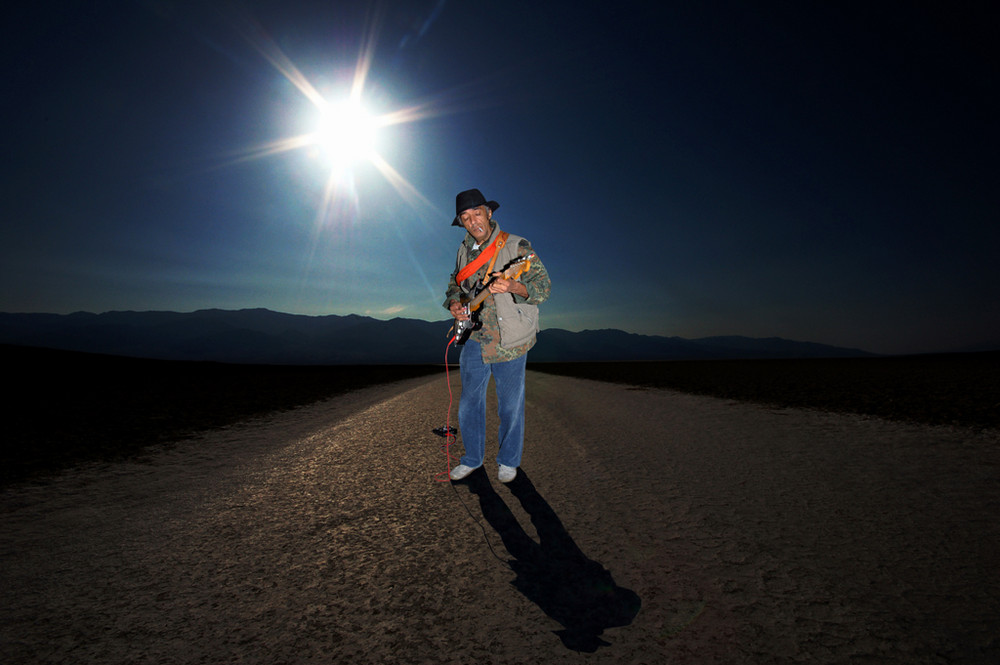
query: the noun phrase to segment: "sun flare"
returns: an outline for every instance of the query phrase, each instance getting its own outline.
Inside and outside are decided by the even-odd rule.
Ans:
[[[312,138],[335,168],[347,168],[361,161],[372,161],[376,154],[378,119],[372,115],[358,102],[350,101],[344,103],[325,105],[319,112],[318,127]]]
[[[301,134],[241,150],[231,163],[258,159],[289,151],[307,149],[327,171],[322,205],[317,212],[321,224],[329,223],[336,211],[357,207],[357,173],[362,166],[372,166],[407,201],[438,213],[438,209],[400,173],[390,165],[382,154],[387,138],[381,130],[396,125],[413,122],[455,111],[445,104],[425,101],[411,107],[375,113],[363,101],[377,35],[377,20],[367,29],[354,70],[353,79],[339,102],[336,95],[322,94],[251,16],[238,13],[234,17],[234,24],[241,35],[282,75],[299,90],[309,103],[307,114],[302,117]]]

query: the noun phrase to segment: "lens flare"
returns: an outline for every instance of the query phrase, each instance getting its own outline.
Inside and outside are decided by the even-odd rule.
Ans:
[[[378,119],[369,114],[359,102],[350,101],[338,104],[327,105],[320,111],[319,126],[312,139],[321,149],[335,169],[345,169],[362,160],[373,161],[376,157],[376,141],[379,124]]]
[[[267,32],[249,15],[242,13],[231,18],[238,33],[307,99],[314,111],[306,121],[306,133],[241,150],[230,163],[262,158],[291,150],[311,149],[322,156],[321,162],[329,171],[324,188],[322,208],[316,212],[319,225],[329,224],[348,209],[357,209],[358,199],[355,183],[355,172],[360,165],[372,165],[406,201],[426,206],[435,215],[443,214],[379,154],[379,129],[455,111],[442,105],[436,111],[433,103],[425,102],[408,109],[399,109],[377,115],[367,110],[362,99],[374,55],[378,24],[377,20],[370,21],[365,31],[350,87],[342,100],[327,99],[270,37]]]
[[[332,230],[349,241],[353,224],[361,219],[362,193],[368,190],[358,176],[378,175],[410,207],[423,209],[427,215],[406,214],[406,220],[444,219],[448,215],[425,196],[401,173],[387,161],[384,152],[388,147],[383,129],[478,108],[484,104],[481,85],[468,84],[435,94],[404,107],[373,112],[366,99],[369,75],[374,57],[378,31],[377,11],[369,16],[349,86],[339,98],[329,95],[328,88],[314,85],[246,9],[231,8],[226,13],[241,37],[279,73],[301,93],[307,102],[308,112],[302,116],[299,135],[272,140],[260,145],[245,147],[229,155],[228,165],[266,158],[293,151],[304,151],[327,171],[322,190],[315,199],[315,219],[310,247],[303,263],[303,274],[307,274],[317,258],[322,238]],[[437,296],[394,215],[384,215],[385,222],[396,230],[408,257],[427,290],[429,303],[436,307]],[[382,201],[371,201],[373,210],[385,209]],[[384,315],[402,311],[386,309]]]

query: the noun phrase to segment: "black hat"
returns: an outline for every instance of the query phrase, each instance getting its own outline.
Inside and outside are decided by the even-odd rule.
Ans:
[[[487,201],[481,192],[477,189],[471,189],[459,193],[456,197],[456,216],[451,224],[454,226],[461,226],[459,216],[463,211],[483,205],[487,205],[494,213],[500,205],[495,201]]]

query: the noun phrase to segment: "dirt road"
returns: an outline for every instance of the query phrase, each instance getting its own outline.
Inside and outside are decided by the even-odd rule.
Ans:
[[[41,484],[18,486],[0,493],[0,662],[7,663],[671,663],[990,663],[1000,661],[1000,522],[1000,436],[997,432],[909,425],[815,411],[782,410],[664,391],[650,391],[529,372],[526,449],[520,477],[511,487],[496,482],[494,465],[456,485],[435,480],[446,467],[441,439],[430,432],[445,421],[449,398],[443,375],[382,386],[194,438],[135,462],[79,468]]]

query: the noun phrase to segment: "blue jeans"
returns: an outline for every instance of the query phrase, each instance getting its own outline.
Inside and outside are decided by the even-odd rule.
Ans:
[[[486,399],[487,389],[491,374],[495,380],[498,403],[499,429],[499,450],[496,460],[501,465],[516,467],[520,465],[523,448],[524,430],[525,382],[526,354],[511,361],[496,363],[483,363],[480,343],[470,340],[464,344],[460,356],[460,371],[462,387],[458,417],[465,453],[459,463],[475,468],[483,464],[485,455]]]

